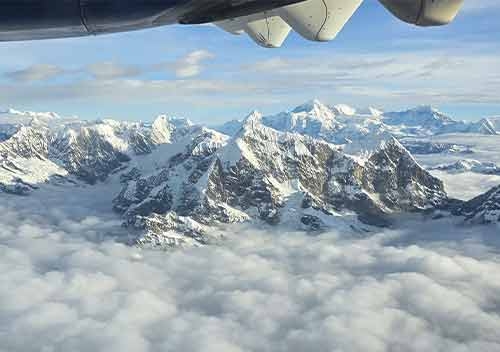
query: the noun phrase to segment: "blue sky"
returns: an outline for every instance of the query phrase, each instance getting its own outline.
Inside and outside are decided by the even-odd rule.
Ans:
[[[366,0],[335,41],[328,43],[309,42],[292,33],[282,49],[261,49],[245,36],[232,36],[213,26],[170,26],[151,30],[95,37],[0,44],[0,108],[13,107],[20,110],[55,111],[63,115],[75,115],[90,119],[108,117],[129,120],[150,120],[160,113],[188,117],[197,122],[214,123],[242,117],[255,108],[269,114],[288,109],[314,97],[330,104],[344,103],[358,107],[373,106],[388,111],[422,104],[433,105],[460,119],[475,119],[500,113],[500,2],[496,0],[466,1],[465,9],[453,24],[438,28],[418,28],[403,23],[394,18],[375,0]]]

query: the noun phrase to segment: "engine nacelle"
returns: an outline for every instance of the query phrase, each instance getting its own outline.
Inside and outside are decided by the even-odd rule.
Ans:
[[[464,0],[379,0],[390,12],[403,21],[420,26],[437,26],[447,24],[454,20],[461,8]]]
[[[334,39],[364,0],[308,0],[296,4],[287,6],[277,10],[278,14],[296,31],[301,35],[307,39],[317,41],[329,41]]]

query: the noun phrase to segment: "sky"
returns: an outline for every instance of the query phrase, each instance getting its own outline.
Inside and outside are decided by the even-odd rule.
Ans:
[[[475,120],[487,116],[500,115],[500,2],[494,0],[466,1],[464,9],[453,24],[438,28],[420,28],[408,25],[394,18],[376,0],[366,0],[335,41],[328,43],[308,42],[293,32],[281,49],[266,49],[256,46],[247,36],[233,36],[212,25],[192,26],[169,26],[150,30],[93,37],[10,43],[0,43],[0,109],[15,108],[19,110],[54,111],[65,116],[77,116],[88,119],[105,118],[149,121],[159,114],[187,117],[198,123],[214,124],[233,119],[240,119],[255,108],[266,114],[287,110],[315,97],[329,104],[343,103],[358,107],[374,106],[383,110],[397,110],[419,105],[432,105],[458,119]]]

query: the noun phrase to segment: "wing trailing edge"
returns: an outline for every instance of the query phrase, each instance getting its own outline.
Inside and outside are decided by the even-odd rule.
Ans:
[[[291,27],[279,16],[269,13],[258,14],[258,15],[224,21],[215,23],[220,27],[230,33],[238,35],[246,32],[257,44],[267,48],[276,48],[281,47],[284,42],[291,31]]]
[[[238,34],[247,33],[255,42],[264,47],[273,48],[281,47],[283,43],[292,29],[308,40],[319,41],[329,41],[335,38],[355,12],[364,0],[308,0],[296,4],[283,7],[270,11],[248,16],[217,22],[216,25],[233,34]]]

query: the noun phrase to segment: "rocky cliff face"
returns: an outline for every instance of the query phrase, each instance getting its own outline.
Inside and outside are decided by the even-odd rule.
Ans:
[[[454,212],[455,215],[464,216],[467,222],[479,224],[488,224],[495,223],[500,225],[500,186],[497,186],[489,191],[457,207]]]
[[[442,183],[420,167],[402,145],[394,138],[382,141],[369,154],[364,151],[363,156],[346,154],[341,148],[321,140],[297,134],[283,133],[263,125],[261,116],[254,112],[245,121],[239,132],[225,143],[216,144],[211,141],[219,137],[215,131],[208,130],[190,143],[183,152],[171,158],[168,165],[148,175],[131,175],[114,203],[115,209],[123,213],[127,224],[144,230],[145,236],[139,241],[144,244],[145,238],[174,238],[179,231],[186,234],[190,239],[204,243],[207,239],[202,230],[204,226],[225,223],[258,220],[271,224],[285,223],[296,221],[309,230],[319,230],[324,224],[326,219],[345,213],[356,214],[361,222],[372,225],[384,226],[389,223],[389,214],[402,211],[416,211],[438,206],[447,199]],[[202,142],[214,148],[200,147]]]
[[[90,184],[106,179],[110,174],[121,168],[135,156],[149,154],[159,145],[172,142],[172,136],[185,134],[193,125],[187,120],[166,118],[166,116],[160,116],[151,124],[120,122],[109,120],[90,122],[74,120],[63,120],[55,114],[47,113],[26,113],[10,110],[2,116],[0,148],[0,182],[4,191],[20,194],[24,194],[36,188],[36,184],[55,180],[59,182],[62,178],[69,176]]]

